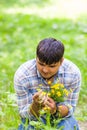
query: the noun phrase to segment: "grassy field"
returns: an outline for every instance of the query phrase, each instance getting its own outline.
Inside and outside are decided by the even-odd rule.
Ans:
[[[66,2],[63,0],[54,0],[54,2],[51,0],[44,0],[44,2],[40,0],[28,0],[24,1],[22,0],[18,0],[16,3],[15,0],[9,0],[9,3],[5,0],[3,0],[0,4],[0,59],[0,71],[1,69],[0,78],[0,130],[16,130],[18,125],[20,122],[17,107],[15,101],[15,94],[13,84],[13,80],[14,74],[17,68],[24,62],[35,57],[35,53],[36,47],[39,41],[44,38],[48,37],[52,37],[56,38],[60,40],[64,43],[66,51],[65,52],[65,57],[73,61],[80,68],[82,75],[82,85],[79,100],[75,114],[77,119],[82,121],[86,121],[87,119],[87,88],[87,68],[86,70],[87,62],[87,28],[87,6],[86,8],[87,3],[86,0],[80,0],[75,3],[75,0],[66,0]]]

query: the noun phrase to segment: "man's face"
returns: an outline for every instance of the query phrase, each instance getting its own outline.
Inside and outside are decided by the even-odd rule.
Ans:
[[[49,79],[54,76],[57,72],[62,62],[63,61],[60,61],[56,63],[50,64],[52,65],[47,65],[39,60],[40,59],[36,58],[36,62],[37,68],[42,77],[46,79]]]

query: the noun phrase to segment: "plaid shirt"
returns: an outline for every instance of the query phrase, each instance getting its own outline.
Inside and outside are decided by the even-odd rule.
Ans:
[[[41,83],[43,85],[42,89],[45,90],[49,91],[49,86],[45,80],[41,76],[37,69],[36,64],[36,59],[34,59],[29,61],[28,61],[21,65],[16,72],[14,78],[14,86],[17,96],[17,101],[19,109],[19,114],[20,112],[21,117],[26,117],[35,119],[35,118],[29,111],[30,106],[32,102],[32,96],[38,91],[36,90]],[[63,83],[66,89],[71,89],[72,91],[64,102],[59,103],[58,105],[63,104],[67,105],[69,107],[69,111],[68,116],[72,115],[74,110],[75,110],[76,104],[78,99],[81,83],[81,75],[80,71],[77,66],[70,61],[66,59],[65,58],[57,73],[55,77],[54,78],[54,82],[58,79]]]

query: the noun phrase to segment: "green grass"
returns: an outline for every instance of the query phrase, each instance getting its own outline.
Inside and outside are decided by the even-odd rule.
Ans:
[[[57,12],[58,11],[56,11],[53,16],[53,9],[54,5],[57,6],[57,0],[53,3],[52,4],[52,0],[50,0],[42,2],[39,0],[35,4],[36,0],[30,1],[26,0],[28,1],[19,0],[16,2],[13,0],[9,0],[8,4],[6,1],[7,0],[3,0],[0,5],[0,11],[1,9],[0,18],[0,71],[0,123],[0,129],[3,130],[15,130],[20,122],[20,118],[18,115],[17,107],[15,101],[15,94],[13,84],[13,80],[14,74],[16,70],[20,65],[26,61],[35,57],[35,53],[36,47],[39,41],[44,38],[48,37],[52,37],[56,38],[60,40],[64,43],[66,51],[65,52],[65,57],[73,61],[80,68],[82,75],[82,84],[78,105],[76,111],[76,115],[77,119],[82,120],[82,121],[87,120],[87,115],[86,111],[87,105],[86,106],[87,96],[87,72],[86,74],[87,68],[86,70],[87,62],[87,49],[86,45],[87,41],[87,21],[86,12],[82,12],[81,15],[74,14],[74,17],[70,18],[70,17],[66,11],[64,16],[64,11],[61,16],[60,14],[61,10]],[[45,12],[46,7],[47,8],[48,8],[47,12]],[[29,8],[30,9],[26,12],[27,11],[25,10]],[[60,0],[58,4],[61,4]],[[67,0],[67,5],[69,1]]]

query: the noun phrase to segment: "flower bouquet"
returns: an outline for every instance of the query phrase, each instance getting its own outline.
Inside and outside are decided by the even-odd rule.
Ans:
[[[30,124],[35,127],[35,130],[41,130],[39,129],[44,130],[62,130],[63,128],[63,126],[59,128],[57,128],[58,123],[60,122],[62,118],[59,116],[59,117],[55,119],[56,118],[51,119],[50,109],[47,105],[43,107],[40,111],[40,118],[39,116],[38,121],[30,121]],[[48,82],[49,87],[50,85],[50,90],[48,91],[42,91],[42,93],[39,98],[40,102],[41,103],[47,99],[47,97],[50,97],[51,98],[57,103],[63,102],[67,96],[68,96],[70,91],[67,90],[64,86],[64,85],[58,82],[54,84],[51,84],[51,82]],[[45,118],[46,122],[44,123],[41,118],[41,117],[45,115]],[[41,89],[41,87],[36,90],[40,91]],[[52,125],[51,121],[52,119],[52,121],[54,125]]]

